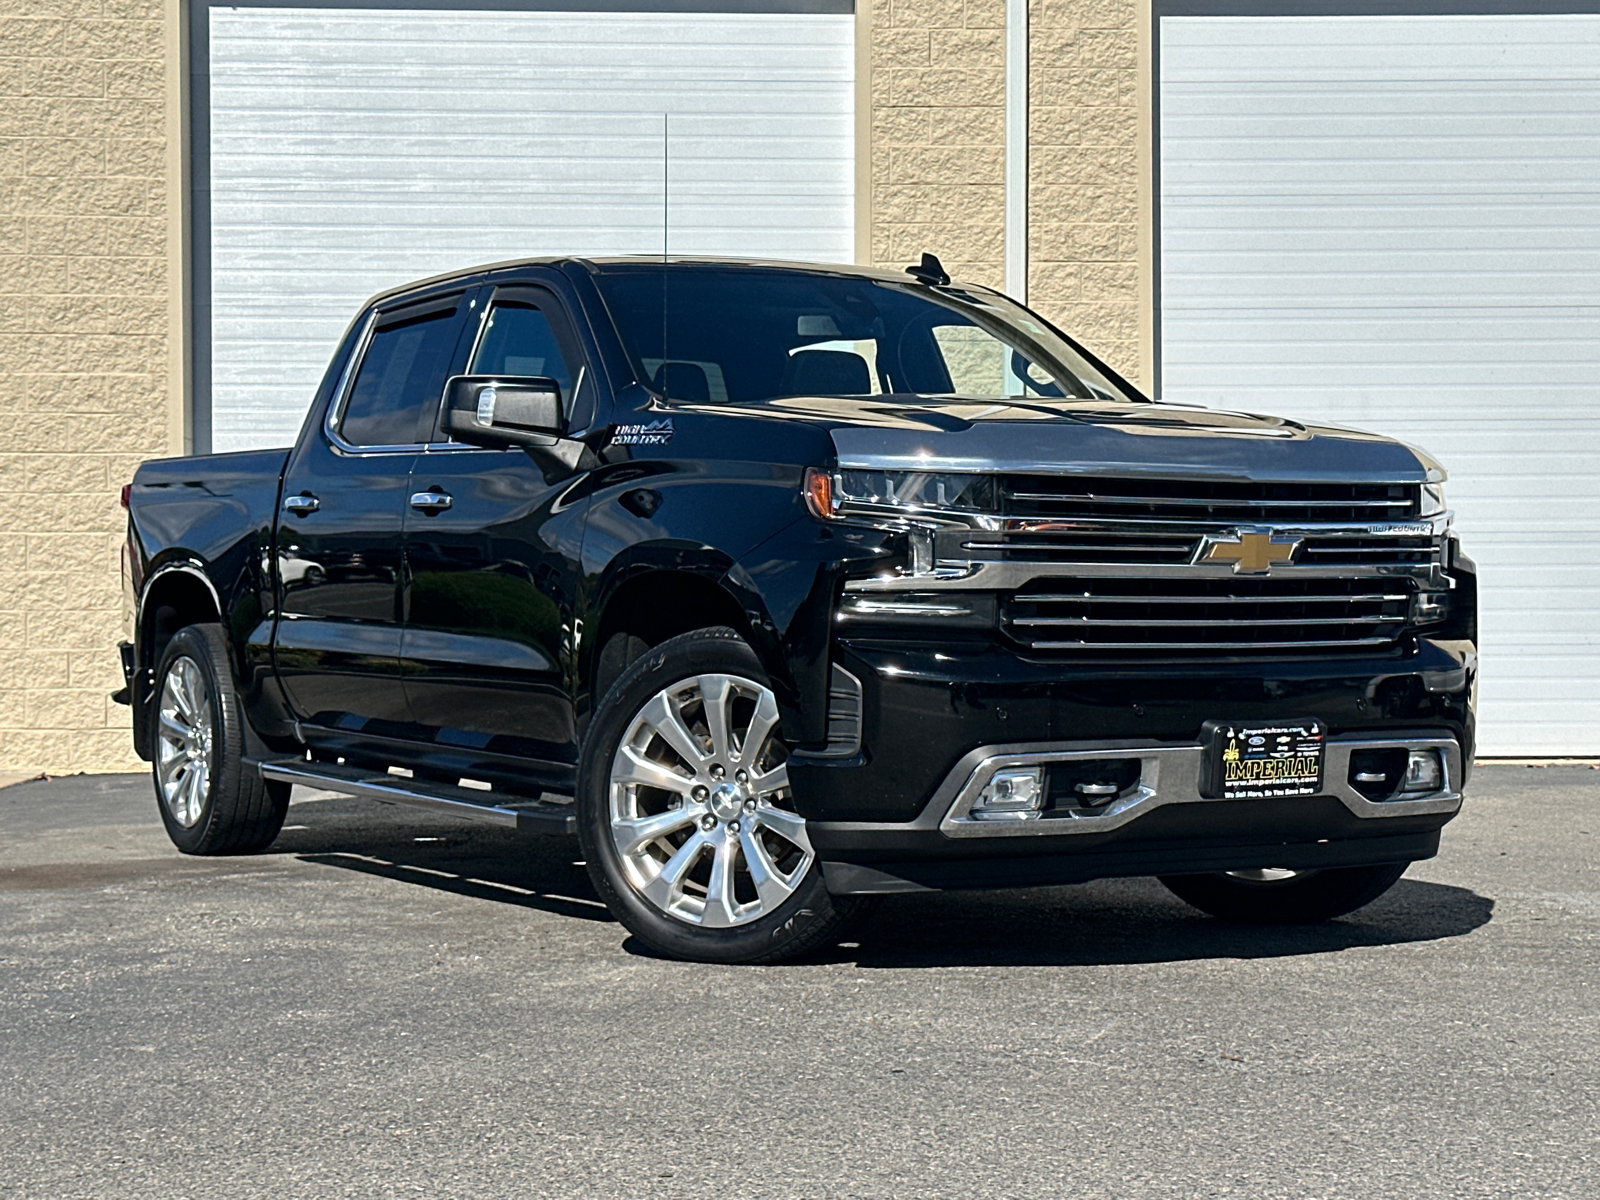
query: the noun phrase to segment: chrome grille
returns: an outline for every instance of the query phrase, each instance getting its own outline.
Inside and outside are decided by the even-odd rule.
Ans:
[[[1380,651],[1396,644],[1406,625],[1414,592],[1411,580],[1380,578],[1132,578],[1098,577],[1070,580],[1039,579],[1007,598],[1002,607],[1002,628],[1012,638],[1035,651],[1054,654],[1164,653],[1200,655],[1282,653],[1298,650]]]
[[[1186,564],[1193,558],[1199,539],[1186,533],[1106,533],[1088,529],[1021,527],[995,533],[963,531],[946,537],[955,547],[947,553],[943,544],[940,548],[941,557],[964,561],[1008,561],[1045,563],[1100,564]]]
[[[1406,537],[1309,537],[1297,557],[1298,563],[1308,566],[1395,566],[1424,567],[1436,562],[1439,550],[1439,540],[1428,536]]]
[[[1159,565],[1185,565],[1194,562],[1201,546],[1202,532],[1227,533],[1227,528],[1210,523],[1207,530],[1106,530],[1063,524],[1018,521],[999,531],[950,530],[940,534],[938,555],[941,561],[1140,566]],[[1292,562],[1294,568],[1422,569],[1438,561],[1439,540],[1430,536],[1361,536],[1334,532],[1292,531],[1304,539]]]
[[[1420,485],[1412,484],[1224,482],[1091,477],[1033,474],[1009,474],[1000,476],[1000,496],[1004,516],[1101,521],[1146,520],[1208,523],[1365,523],[1413,519],[1420,510]]]

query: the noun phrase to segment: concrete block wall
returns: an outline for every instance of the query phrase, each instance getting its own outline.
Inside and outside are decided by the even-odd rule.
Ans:
[[[1132,380],[1140,375],[1139,282],[1140,186],[1137,151],[1140,118],[1138,0],[1031,0],[1029,84],[1029,283],[1031,304]]]
[[[1138,121],[1139,0],[1030,0],[1029,302],[1132,378],[1140,372]],[[873,264],[896,269],[915,261],[924,249],[938,253],[952,273],[995,287],[1004,285],[1005,0],[871,0],[871,248]]]
[[[1004,0],[860,0],[873,4],[871,27],[871,253],[874,264],[896,270],[919,260],[922,251],[936,252],[952,274],[997,288],[1004,284]]]
[[[126,710],[107,699],[122,684],[114,650],[122,629],[118,552],[124,521],[117,494],[141,459],[168,452],[168,269],[165,101],[165,24],[160,0],[31,0],[0,19],[0,483],[6,495],[0,503],[0,770],[68,771],[135,768]]]

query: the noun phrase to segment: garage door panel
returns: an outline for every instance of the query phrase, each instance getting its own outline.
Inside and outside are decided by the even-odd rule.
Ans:
[[[854,252],[854,17],[846,15],[583,12],[219,9],[210,10],[211,409],[215,449],[292,441],[332,346],[363,299],[377,291],[446,269],[543,254],[657,254],[662,251],[664,199],[671,250],[849,262]],[[670,138],[663,162],[662,113],[670,114]]]
[[[1160,23],[1160,197],[1162,393],[1167,397],[1377,430],[1425,447],[1445,462],[1467,550],[1480,563],[1483,611],[1482,749],[1487,753],[1600,754],[1600,432],[1600,20],[1593,16],[1453,17],[1164,17]]]

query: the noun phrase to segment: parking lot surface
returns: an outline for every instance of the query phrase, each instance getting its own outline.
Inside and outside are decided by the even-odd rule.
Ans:
[[[1581,767],[1481,767],[1441,850],[1371,908],[1324,926],[1263,931],[1226,926],[1187,908],[1150,879],[1011,893],[892,896],[851,942],[797,964],[746,969],[688,965],[647,957],[595,900],[571,839],[537,839],[342,797],[300,796],[275,847],[250,859],[185,859],[166,842],[145,776],[71,777],[0,790],[0,1196],[11,1197],[880,1197],[1600,1197],[1600,772]]]

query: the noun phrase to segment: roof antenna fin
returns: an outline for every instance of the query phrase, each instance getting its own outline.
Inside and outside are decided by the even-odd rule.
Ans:
[[[920,263],[906,268],[906,273],[912,276],[920,282],[932,285],[950,285],[951,279],[936,256],[930,253],[923,252]]]

